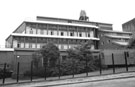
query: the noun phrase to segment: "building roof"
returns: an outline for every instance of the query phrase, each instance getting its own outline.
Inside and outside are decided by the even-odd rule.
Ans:
[[[16,33],[12,33],[11,36],[17,36],[30,37],[41,37],[54,38],[58,38],[71,39],[78,39],[91,40],[99,40],[99,38],[89,37],[80,37],[68,36],[64,36],[50,35],[44,35],[30,34],[26,34]]]
[[[100,24],[111,25],[112,27],[112,24],[110,23],[104,23],[98,22],[86,21],[79,20],[71,19],[62,18],[50,17],[41,16],[37,16],[37,20],[48,19],[54,20],[65,21],[65,20],[68,21],[72,21],[85,23],[91,23]]]
[[[122,24],[122,26],[129,23],[134,21],[135,23],[135,18],[132,19]]]

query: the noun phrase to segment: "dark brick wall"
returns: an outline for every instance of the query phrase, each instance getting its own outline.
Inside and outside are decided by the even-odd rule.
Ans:
[[[103,32],[100,31],[98,34],[100,39],[99,44],[99,49],[125,49],[126,47],[115,44],[111,41],[116,40],[118,40],[114,38],[110,38],[104,35],[107,33]]]
[[[0,51],[0,64],[8,63],[6,64],[8,65],[7,68],[12,69],[14,67],[12,65],[14,56],[12,51]],[[0,66],[1,69],[3,66]]]

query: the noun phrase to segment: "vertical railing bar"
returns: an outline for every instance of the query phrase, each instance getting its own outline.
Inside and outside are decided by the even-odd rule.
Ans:
[[[3,74],[3,85],[5,83],[5,79],[6,67],[6,63],[4,63]]]
[[[31,82],[33,78],[33,61],[31,61]]]
[[[19,71],[20,63],[18,61],[17,68],[17,84],[19,81]]]
[[[113,74],[115,74],[115,67],[114,58],[114,54],[112,52],[112,58],[113,70]]]
[[[99,53],[99,58],[100,70],[100,75],[102,75],[102,66],[101,55]]]
[[[127,52],[124,52],[125,56],[125,60],[126,70],[128,73],[128,69],[127,58]]]

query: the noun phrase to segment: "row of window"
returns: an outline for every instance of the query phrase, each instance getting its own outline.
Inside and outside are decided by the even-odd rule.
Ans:
[[[37,44],[37,45],[34,43],[24,43],[26,44],[22,43],[19,43],[15,44],[14,42],[13,47],[14,48],[42,48],[43,45],[46,45],[44,44]],[[54,45],[58,46],[59,49],[65,49],[66,50],[67,49],[76,47],[78,45],[72,45],[60,44],[56,44]],[[94,45],[93,45],[91,49],[94,49]]]
[[[41,47],[46,44],[41,43],[36,43],[38,44],[34,43],[22,43],[24,42],[20,43],[16,42],[17,41],[13,41],[13,48],[43,48]],[[71,44],[73,45],[69,44],[71,45],[64,44],[56,44],[54,45],[58,46],[59,49],[67,49],[72,48],[78,46],[76,45]],[[94,45],[92,45],[92,49],[94,49]]]
[[[50,43],[48,42],[59,44],[75,44],[86,43],[90,40],[78,39],[65,39],[51,38],[42,38],[28,37],[14,37],[14,40],[12,41],[17,42],[23,42],[28,43],[26,42],[31,43]]]
[[[93,31],[85,32],[78,32],[76,31],[77,32],[73,31],[68,31],[70,32],[66,31],[61,31],[53,30],[49,30],[37,29],[37,32],[36,29],[33,28],[33,29],[29,27],[27,27],[26,30],[26,34],[35,34],[48,35],[52,35],[65,36],[73,36],[86,37],[94,37],[94,35]]]

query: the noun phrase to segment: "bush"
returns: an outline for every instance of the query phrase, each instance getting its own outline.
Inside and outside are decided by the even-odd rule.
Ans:
[[[11,77],[11,76],[13,72],[9,70],[6,69],[5,74],[5,78]],[[4,70],[2,69],[0,69],[0,79],[2,79],[4,74],[3,75]]]
[[[39,67],[38,69],[34,68],[36,69],[33,69],[33,76],[38,77],[44,77],[45,75],[45,68],[43,67]],[[47,68],[46,71],[46,77],[48,77],[57,76],[58,74],[58,70],[55,66],[55,68]],[[31,71],[26,71],[24,74],[24,76],[31,76]]]

